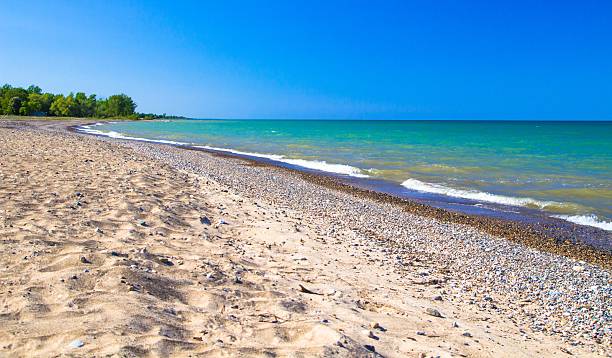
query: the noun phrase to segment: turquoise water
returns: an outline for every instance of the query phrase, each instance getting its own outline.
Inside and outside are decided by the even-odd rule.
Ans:
[[[291,164],[350,176],[381,178],[401,184],[407,189],[486,202],[536,208],[575,222],[612,230],[612,122],[424,121],[349,121],[229,120],[172,120],[174,121],[122,122],[87,128],[114,136],[126,136],[180,142],[221,149],[227,149],[281,161]]]

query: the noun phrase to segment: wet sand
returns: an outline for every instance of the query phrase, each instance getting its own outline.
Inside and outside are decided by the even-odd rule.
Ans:
[[[343,186],[319,177],[233,158],[162,145],[113,140],[70,133],[62,122],[0,122],[0,239],[2,262],[0,294],[0,355],[15,356],[81,355],[166,356],[415,356],[585,356],[610,354],[610,257],[582,262],[533,245],[508,233],[456,219],[444,219],[444,213],[427,214],[430,209]]]

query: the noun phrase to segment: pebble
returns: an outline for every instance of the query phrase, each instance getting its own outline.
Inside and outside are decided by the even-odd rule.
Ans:
[[[369,338],[377,340],[380,339],[370,330],[364,330],[361,332]]]
[[[418,271],[418,274],[421,276],[428,276],[430,273],[430,271],[426,269],[422,269]]]
[[[370,351],[372,352],[376,352],[376,350],[374,346],[373,345],[369,345],[367,344],[363,346],[365,347],[363,348],[365,348]]]
[[[84,346],[84,342],[80,340],[76,339],[78,340],[74,340],[68,345],[72,348],[80,348]]]
[[[166,258],[161,258],[159,261],[163,264],[167,266],[174,266],[174,263],[170,260]]]
[[[443,318],[442,314],[437,310],[432,308],[427,308],[426,311],[427,314],[435,317],[442,318]]]
[[[386,330],[377,322],[371,322],[369,326],[370,326],[371,329],[377,329],[382,331]]]

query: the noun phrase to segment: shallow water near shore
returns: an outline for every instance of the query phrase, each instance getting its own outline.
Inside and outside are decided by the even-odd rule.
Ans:
[[[532,212],[612,231],[612,122],[422,121],[206,120],[173,120],[168,121],[119,122],[81,128],[87,132],[121,138],[144,139],[165,143],[186,145],[270,160],[298,168],[328,172],[340,176],[357,179],[375,189],[377,185],[397,195],[449,203],[452,209],[471,213],[513,216],[517,213]]]

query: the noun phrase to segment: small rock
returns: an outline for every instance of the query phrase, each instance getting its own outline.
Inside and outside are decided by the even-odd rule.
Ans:
[[[211,222],[209,218],[205,216],[201,217],[200,218],[200,223],[206,225],[211,225]]]
[[[361,332],[369,338],[377,340],[380,339],[370,330],[364,330]]]
[[[418,271],[418,274],[421,276],[428,276],[430,274],[429,270],[425,269],[422,269]]]
[[[459,326],[457,322],[456,321],[454,322],[453,323],[452,327],[454,328],[458,328]]]
[[[372,352],[376,352],[375,347],[372,345],[364,345],[364,347],[368,350]]]
[[[145,220],[138,220],[138,224],[141,226],[146,227],[150,226],[149,225]]]
[[[167,266],[173,266],[174,264],[173,262],[166,258],[162,258],[161,257],[160,262],[163,264]]]
[[[377,329],[383,331],[384,331],[384,328],[377,322],[371,322],[373,323],[369,323],[371,324],[369,325],[371,329]]]
[[[417,331],[416,334],[421,336],[425,336],[427,334],[423,331]]]
[[[443,300],[442,297],[443,296],[437,295],[433,297],[433,300],[436,301],[441,301]]]
[[[74,340],[68,345],[72,348],[79,348],[84,346],[84,342],[80,340],[76,339],[78,340]]]
[[[80,262],[86,264],[91,264],[91,260],[90,262],[86,257],[82,256],[80,258]]]
[[[462,335],[462,336],[467,337],[472,337],[472,334],[468,332],[464,332]]]
[[[437,310],[432,308],[427,308],[426,311],[426,313],[432,316],[440,318],[443,318],[442,314]]]
[[[573,355],[570,351],[563,347],[561,347],[560,350],[564,353],[568,354],[569,355]]]

